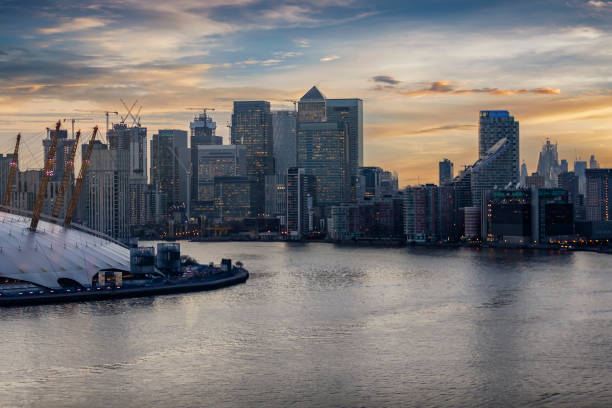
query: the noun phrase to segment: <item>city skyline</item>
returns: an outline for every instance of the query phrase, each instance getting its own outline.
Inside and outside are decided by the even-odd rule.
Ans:
[[[26,145],[60,117],[94,118],[76,124],[84,130],[104,121],[104,115],[77,111],[120,110],[119,98],[138,100],[143,107],[143,126],[149,127],[149,138],[160,129],[187,129],[194,113],[185,109],[191,106],[215,106],[213,115],[226,144],[230,142],[225,124],[230,120],[233,100],[270,100],[272,109],[293,109],[291,100],[297,100],[315,83],[324,94],[339,98],[361,98],[364,102],[364,164],[397,171],[402,185],[437,181],[439,160],[447,156],[458,170],[477,159],[478,128],[477,119],[479,110],[508,110],[521,124],[521,161],[525,159],[530,174],[536,170],[539,151],[546,137],[559,144],[559,156],[572,163],[577,153],[584,161],[594,152],[604,168],[612,161],[612,153],[602,149],[612,128],[610,31],[607,23],[612,15],[612,3],[606,1],[532,2],[527,6],[520,4],[499,6],[473,1],[461,5],[439,1],[409,5],[390,2],[375,4],[347,1],[285,3],[280,6],[264,2],[244,1],[198,4],[187,1],[171,4],[131,1],[118,6],[91,3],[78,10],[67,2],[50,5],[4,2],[0,35],[5,40],[0,51],[0,89],[0,150],[10,153],[16,132],[23,131]],[[39,167],[42,161],[30,163],[32,155],[24,152],[21,159],[29,167]]]

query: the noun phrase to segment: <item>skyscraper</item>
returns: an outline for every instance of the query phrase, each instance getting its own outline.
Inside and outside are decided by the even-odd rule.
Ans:
[[[585,161],[576,160],[574,163],[574,172],[579,181],[579,193],[585,195],[586,197],[586,181],[585,172],[587,168],[587,162]]]
[[[597,160],[595,159],[595,155],[591,155],[590,158],[589,168],[592,169],[597,169],[599,168],[599,164]]]
[[[586,221],[610,221],[612,217],[610,194],[612,190],[612,169],[587,169],[585,173],[586,179]]]
[[[453,168],[453,164],[449,159],[445,158],[439,162],[439,187],[453,180],[454,175]]]
[[[253,187],[251,197],[252,202],[251,215],[256,216],[262,216],[265,212],[265,176],[274,174],[273,143],[273,135],[272,114],[270,110],[270,103],[265,101],[235,101],[232,117],[231,138],[231,144],[241,144],[246,146],[247,175],[253,178]]]
[[[506,111],[481,111],[479,123],[479,160],[472,168],[472,198],[475,206],[480,206],[486,191],[496,188],[505,188],[509,185],[518,184],[520,180],[519,173],[519,123]]]
[[[171,130],[159,130],[157,134],[154,134],[151,143],[151,183],[157,190],[166,194],[167,201],[168,205],[178,205],[182,204],[189,205],[188,195],[189,181],[188,166],[189,168],[189,160],[187,144],[187,131],[173,129]]]
[[[216,124],[213,120],[207,113],[207,109],[203,109],[203,111],[196,114],[192,122],[190,122],[190,147],[191,169],[190,213],[193,215],[202,215],[201,210],[204,205],[199,201],[198,186],[199,185],[197,164],[198,160],[198,146],[218,145],[222,145],[222,137],[216,135]]]
[[[358,182],[358,169],[363,166],[363,100],[355,98],[348,98],[344,99],[325,99],[326,111],[326,117],[328,122],[336,122],[344,125],[346,134],[348,169],[350,181],[351,202],[356,199],[356,186]]]
[[[520,182],[521,186],[526,186],[526,180],[528,176],[528,173],[526,163],[523,162],[521,165],[520,172]]]
[[[297,111],[272,111],[273,129],[273,142],[275,174],[266,176],[265,209],[266,214],[272,216],[279,216],[285,219],[286,215],[286,184],[287,170],[292,167],[296,167],[297,155],[297,145],[296,127]]]
[[[352,199],[349,163],[349,149],[347,135],[348,124],[343,120],[331,122],[326,121],[327,113],[324,96],[314,86],[301,98],[298,104],[297,143],[297,167],[305,169],[306,174],[315,176],[315,198],[316,206],[324,208],[344,202]]]
[[[288,168],[287,179],[287,232],[292,239],[299,239],[304,235],[313,230],[314,226],[313,215],[314,204],[315,180],[314,176],[308,175],[304,170],[296,167]]]
[[[109,130],[107,136],[110,150],[116,150],[123,153],[118,153],[114,156],[117,170],[121,172],[127,171],[127,181],[128,185],[127,196],[129,220],[129,226],[142,225],[146,224],[146,204],[145,196],[148,182],[147,171],[147,128],[143,127],[139,125],[130,127],[123,123],[113,125],[113,129]]]

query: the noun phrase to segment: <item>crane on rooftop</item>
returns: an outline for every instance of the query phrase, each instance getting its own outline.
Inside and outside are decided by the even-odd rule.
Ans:
[[[93,113],[104,113],[106,117],[106,130],[108,133],[109,127],[109,115],[111,114],[118,115],[120,114],[116,111],[104,110],[100,111],[82,110],[77,110],[79,109],[75,110],[78,112]]]
[[[66,121],[70,121],[72,126],[71,133],[71,138],[73,138],[74,140],[75,135],[74,130],[75,122],[79,121],[90,120],[94,120],[90,118],[64,118],[61,120],[65,123]]]

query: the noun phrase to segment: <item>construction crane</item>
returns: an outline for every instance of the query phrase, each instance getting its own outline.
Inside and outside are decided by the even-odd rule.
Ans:
[[[132,115],[133,123],[132,121],[132,126],[136,126],[134,125],[140,126],[140,114],[143,107],[142,105],[141,105],[138,110],[136,114],[137,115]]]
[[[21,136],[19,133],[17,136],[15,148],[13,155],[12,160],[9,165],[10,166],[7,184],[5,192],[4,200],[3,205],[8,208],[10,205],[12,189],[15,177],[16,172],[18,167],[18,154]]]
[[[94,113],[104,113],[106,117],[106,131],[108,134],[109,126],[109,115],[111,114],[118,115],[120,114],[116,111],[98,111],[78,110],[78,109],[75,111],[79,112]]]
[[[137,104],[138,100],[135,100],[131,107],[128,108],[127,104],[125,103],[123,99],[120,98],[120,100],[123,105],[127,111],[127,113],[125,116],[121,115],[120,114],[122,124],[125,124],[125,120],[129,117],[133,117],[132,118],[135,122],[135,119],[131,112]]]
[[[56,218],[59,217],[62,208],[64,203],[64,199],[67,188],[72,172],[74,165],[74,158],[76,153],[81,131],[77,131],[75,139],[70,150],[68,160],[66,161],[62,183],[61,183],[59,192],[56,198],[52,212],[52,217]]]
[[[294,106],[294,111],[298,112],[297,111],[297,108],[298,100],[288,99],[282,100],[285,102],[292,102]]]
[[[91,137],[84,157],[83,158],[79,174],[73,192],[72,196],[67,208],[64,220],[64,226],[69,227],[71,223],[73,216],[77,206],[81,190],[83,185],[90,159],[92,153],[96,135],[98,131],[98,126],[95,126]]]
[[[56,148],[61,124],[61,120],[58,120],[53,138],[48,153],[40,184],[35,203],[31,221],[30,230],[32,231],[36,231],[45,199],[46,192],[49,181],[53,171],[52,169],[55,158]]]
[[[190,110],[203,111],[203,112],[205,115],[207,111],[215,111],[215,108],[207,107],[188,107],[185,109]]]
[[[74,139],[75,135],[74,130],[74,126],[76,121],[92,120],[94,119],[88,118],[64,118],[61,120],[65,123],[66,121],[70,121],[72,126],[71,133],[71,138]]]

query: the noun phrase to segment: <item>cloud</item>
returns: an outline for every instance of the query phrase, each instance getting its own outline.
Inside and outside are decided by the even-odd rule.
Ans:
[[[42,34],[58,34],[83,30],[105,26],[108,22],[104,20],[88,17],[78,17],[71,20],[64,21],[64,22],[58,25],[53,27],[43,28],[38,29],[38,32]]]
[[[397,90],[396,92],[402,95],[412,97],[419,97],[429,95],[442,94],[457,95],[480,94],[485,94],[501,96],[508,96],[524,94],[543,95],[558,95],[561,93],[560,89],[554,89],[547,87],[541,87],[530,89],[506,89],[483,87],[485,88],[462,89],[458,88],[450,81],[436,81],[430,83],[428,87],[414,90]],[[379,87],[374,90],[384,90],[383,88]]]
[[[320,59],[321,62],[328,62],[340,59],[340,57],[336,55],[331,55],[333,56],[326,56]]]
[[[400,81],[396,80],[390,76],[386,75],[380,75],[372,77],[372,78],[374,82],[386,84],[391,85],[396,85],[400,83]]]
[[[411,132],[414,134],[423,134],[434,133],[447,130],[467,130],[472,129],[477,126],[473,124],[450,124],[446,125],[428,128],[417,130],[419,131]]]
[[[590,0],[586,3],[590,6],[597,8],[597,9],[610,8],[612,9],[612,1],[602,1],[594,0]]]
[[[300,47],[302,48],[306,48],[310,47],[310,41],[306,39],[297,39],[293,41]]]

